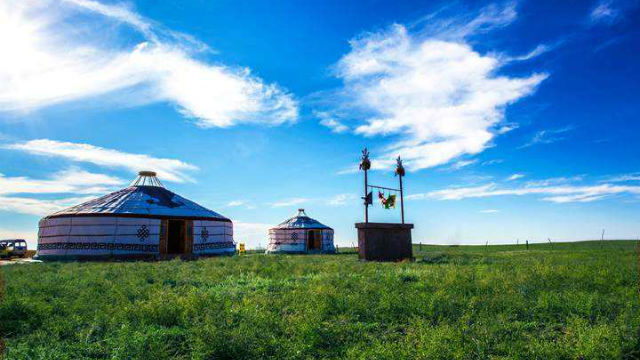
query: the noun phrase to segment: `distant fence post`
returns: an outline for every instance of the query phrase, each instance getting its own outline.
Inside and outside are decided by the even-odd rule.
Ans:
[[[530,249],[529,248],[529,244],[527,239],[526,241],[526,250]]]

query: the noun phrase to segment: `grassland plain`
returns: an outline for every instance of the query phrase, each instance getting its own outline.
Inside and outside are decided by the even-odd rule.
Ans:
[[[54,263],[1,266],[0,277],[4,277],[4,298],[0,306],[0,326],[6,346],[6,359],[47,359],[110,358],[115,359],[312,358],[397,359],[408,358],[443,359],[593,359],[640,358],[640,306],[637,245],[634,241],[611,241],[531,245],[527,251],[524,246],[415,246],[416,263],[366,263],[358,261],[355,254],[294,256],[251,255],[190,261],[94,263]]]

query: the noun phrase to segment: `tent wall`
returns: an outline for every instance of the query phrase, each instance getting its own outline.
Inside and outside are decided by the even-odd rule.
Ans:
[[[46,218],[41,220],[38,238],[38,256],[43,259],[68,258],[135,257],[155,257],[166,253],[167,239],[167,231],[166,220],[147,218],[113,217],[98,216],[94,217],[66,217]],[[235,253],[235,245],[233,241],[233,226],[231,222],[221,221],[212,221],[188,220],[186,242],[194,255],[204,255],[231,254]]]
[[[204,255],[233,254],[235,253],[235,245],[233,241],[233,226],[231,222],[221,221],[201,221],[197,220],[193,222],[193,254]]]
[[[50,257],[67,257],[72,258],[112,256],[152,256],[158,253],[160,219],[109,217],[99,216],[101,217],[67,217],[45,218],[40,221],[38,239],[38,256],[43,258]]]
[[[266,251],[268,253],[275,253],[279,252],[292,253],[303,253],[307,252],[307,235],[309,230],[322,231],[322,246],[321,251],[331,253],[336,251],[333,242],[333,230],[329,229],[269,229],[269,244]]]

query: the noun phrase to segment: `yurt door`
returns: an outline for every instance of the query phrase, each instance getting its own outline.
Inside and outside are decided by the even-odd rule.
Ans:
[[[307,250],[317,250],[321,249],[321,232],[316,230],[311,230],[307,232]]]
[[[168,220],[167,254],[181,254],[185,253],[186,233],[186,220]]]

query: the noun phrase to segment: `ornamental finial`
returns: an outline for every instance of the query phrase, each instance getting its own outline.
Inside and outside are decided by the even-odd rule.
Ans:
[[[360,170],[368,171],[371,167],[371,163],[369,157],[369,153],[366,147],[362,150],[362,159],[360,164],[359,167]]]
[[[405,170],[402,163],[400,156],[395,160],[397,160],[397,164],[395,172],[395,175],[404,176],[405,176]]]

